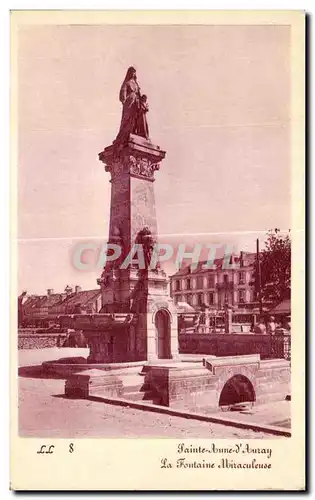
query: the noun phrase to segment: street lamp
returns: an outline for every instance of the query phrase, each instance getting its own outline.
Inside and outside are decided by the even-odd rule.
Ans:
[[[212,312],[214,312],[214,331],[216,334],[216,320],[217,310],[216,309]]]

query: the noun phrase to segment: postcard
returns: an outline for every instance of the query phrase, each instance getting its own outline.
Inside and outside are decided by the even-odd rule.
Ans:
[[[11,490],[124,491],[305,490],[305,397],[304,262],[305,80],[305,13],[300,11],[11,11],[11,428]]]

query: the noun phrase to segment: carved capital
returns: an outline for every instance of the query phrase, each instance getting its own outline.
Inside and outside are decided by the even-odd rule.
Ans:
[[[144,156],[125,155],[120,161],[115,160],[105,162],[105,171],[110,173],[112,177],[116,178],[120,176],[125,173],[129,173],[131,175],[140,177],[152,180],[154,180],[154,172],[160,169],[160,163],[157,163]]]
[[[159,170],[160,166],[160,163],[155,163],[146,156],[138,155],[128,155],[126,164],[128,165],[129,173],[132,175],[134,175],[154,180],[154,171]]]
[[[130,141],[127,145],[116,143],[106,148],[99,154],[99,158],[102,163],[105,164],[105,171],[111,173],[112,177],[117,177],[126,174],[143,178],[153,181],[154,179],[154,172],[160,168],[160,162],[165,156],[165,152],[160,150],[159,146],[155,146],[139,137],[134,136],[132,141]]]

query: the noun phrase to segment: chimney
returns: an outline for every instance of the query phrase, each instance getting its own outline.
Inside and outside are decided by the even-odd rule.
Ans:
[[[51,296],[54,292],[55,291],[51,288],[49,289],[47,289],[47,296]]]
[[[244,253],[242,250],[240,253],[240,267],[244,267]]]
[[[64,292],[65,290],[66,295],[69,295],[73,293],[73,290],[71,286],[68,285],[66,286]]]
[[[82,292],[82,290],[81,286],[76,285],[75,288],[75,294],[78,294],[81,290]]]

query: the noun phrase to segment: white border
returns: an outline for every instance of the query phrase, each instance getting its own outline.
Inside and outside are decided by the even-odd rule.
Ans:
[[[4,398],[1,409],[7,408],[5,412],[1,411],[1,424],[0,428],[3,434],[1,441],[1,450],[4,456],[1,462],[0,490],[3,498],[10,494],[8,489],[9,481],[9,463],[7,451],[9,450],[9,437],[8,399],[7,394],[9,366],[9,263],[9,130],[9,10],[39,9],[43,10],[43,1],[29,1],[19,0],[13,1],[2,0],[0,7],[0,37],[1,73],[0,84],[1,88],[0,115],[1,128],[0,132],[2,157],[2,174],[0,186],[0,227],[2,235],[1,255],[3,264],[1,279],[0,295],[2,342],[1,341],[2,353],[1,367],[2,371],[2,394]],[[151,1],[149,6],[147,1],[99,0],[82,1],[66,0],[45,0],[45,10],[52,9],[179,9],[208,9],[211,5],[211,9],[249,9],[253,10],[280,9],[305,10],[311,15],[314,11],[314,1],[287,1],[281,0],[256,1],[254,6],[252,1],[244,1],[240,2],[223,0],[210,2],[206,0],[185,1],[165,0]],[[310,45],[310,53],[314,55],[314,47],[313,36],[311,36]],[[314,217],[311,221],[313,249],[314,247]],[[309,144],[314,143],[314,130],[309,137]],[[311,187],[314,188],[314,175],[310,175]],[[312,271],[311,283],[314,284],[314,265]],[[313,106],[311,107],[309,120],[313,117]],[[312,202],[310,208],[310,214],[315,208]],[[314,343],[313,341],[312,358],[314,360]],[[314,76],[311,66],[310,77]],[[312,321],[309,326],[311,334],[312,330]],[[313,166],[309,164],[310,174]],[[314,441],[312,441],[312,452],[314,449]],[[38,499],[43,495],[37,495]],[[310,488],[312,482],[310,477]],[[219,495],[222,497],[230,495]],[[197,495],[189,495],[193,497]]]

